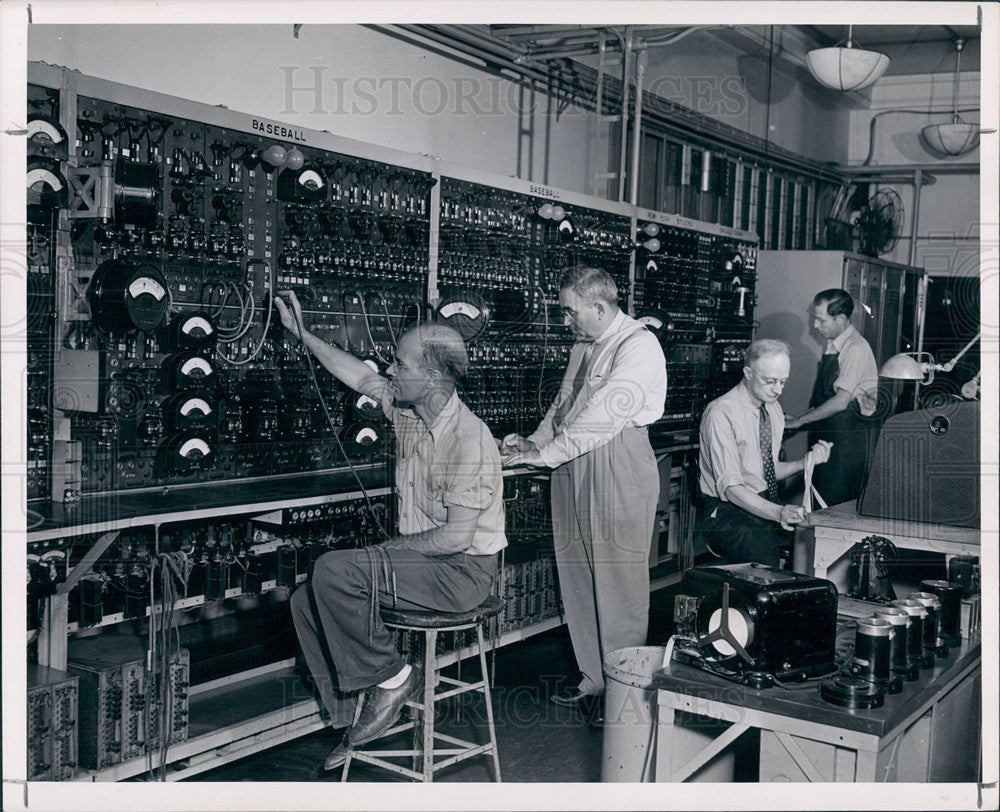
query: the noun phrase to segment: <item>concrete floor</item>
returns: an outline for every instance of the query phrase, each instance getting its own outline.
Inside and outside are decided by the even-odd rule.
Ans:
[[[564,626],[497,650],[493,701],[501,771],[504,782],[600,782],[602,754],[602,731],[589,727],[580,712],[551,704],[547,697],[574,685],[577,675],[567,630]],[[340,782],[342,769],[324,773],[321,764],[339,741],[342,733],[326,729],[193,777],[188,782],[265,781]],[[480,694],[465,695],[461,722],[457,721],[453,701],[439,713],[437,728],[471,740],[486,741],[485,708]],[[674,590],[665,589],[652,593],[649,642],[658,645],[665,643],[671,631],[670,613]],[[435,782],[483,782],[493,780],[489,755],[464,761],[438,773]],[[350,781],[409,781],[405,778],[356,762],[350,768]],[[463,663],[466,678],[479,670],[472,660]],[[401,740],[396,746],[406,746]]]

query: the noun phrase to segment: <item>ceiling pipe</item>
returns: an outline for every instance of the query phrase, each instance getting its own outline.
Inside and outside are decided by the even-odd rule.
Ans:
[[[920,210],[921,194],[923,183],[923,171],[919,168],[915,170],[913,178],[914,190],[914,200],[911,227],[911,235],[909,251],[909,265],[914,267],[916,258],[917,239]]]
[[[938,115],[946,113],[950,115],[952,113],[945,111],[936,111],[905,109],[891,109],[878,112],[873,115],[869,127],[869,147],[867,155],[862,165],[868,166],[874,157],[876,123],[881,116],[892,114],[914,114],[924,116]],[[967,113],[979,112],[979,108],[964,108],[955,112]]]
[[[641,141],[641,131],[643,107],[642,102],[643,85],[647,59],[647,50],[642,50],[637,53],[636,74],[636,94],[632,146],[632,164],[630,174],[630,192],[629,201],[633,206],[638,205],[638,187]]]
[[[631,26],[626,26],[623,48],[622,98],[620,137],[619,183],[618,200],[624,202],[625,188],[625,175],[627,152],[626,148],[628,123],[629,102],[631,79],[631,63],[633,40],[633,35]]]
[[[910,175],[918,169],[926,173],[930,173],[934,175],[951,174],[980,174],[980,163],[967,162],[965,163],[953,163],[873,165],[869,166],[859,165],[846,165],[839,167],[839,171],[852,178],[859,175],[868,175],[880,177],[884,174],[899,174],[904,173]]]
[[[388,26],[369,24],[370,28],[391,36],[417,42],[425,47],[428,41],[452,52],[451,58],[459,58],[517,81],[527,79],[545,82],[549,79],[547,72],[529,64],[518,64],[509,45],[504,45],[467,26],[438,27],[402,24]],[[646,100],[648,125],[658,133],[721,153],[742,153],[731,156],[747,161],[764,160],[763,140],[737,129],[680,107],[657,97]],[[768,164],[779,170],[806,174],[811,178],[837,183],[844,181],[839,168],[803,157],[771,145],[767,155]],[[580,64],[575,76],[576,83],[566,88],[582,97],[579,102],[584,107],[594,96],[596,70]],[[620,33],[614,33],[621,40]]]

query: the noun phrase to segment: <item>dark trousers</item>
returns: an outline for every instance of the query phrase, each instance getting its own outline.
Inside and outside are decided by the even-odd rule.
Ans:
[[[729,564],[756,562],[774,567],[779,565],[778,545],[783,541],[780,524],[756,516],[729,502],[702,495],[703,503],[700,526],[706,542],[712,551]]]
[[[291,611],[298,639],[322,702],[336,728],[351,724],[358,692],[396,675],[405,664],[396,647],[393,633],[378,619],[378,606],[372,619],[373,558],[365,549],[330,551],[316,561],[311,581],[295,591],[291,599]],[[380,605],[393,606],[393,580],[395,584],[396,608],[431,611],[463,612],[479,606],[489,593],[497,570],[497,556],[457,555],[430,557],[411,550],[387,549],[388,563],[374,555],[374,571]]]
[[[813,484],[829,506],[856,500],[860,494],[868,464],[874,452],[874,442],[877,437],[877,422],[859,416],[852,404],[852,408],[815,424],[808,436],[810,447],[820,440],[826,440],[833,443],[828,461],[816,467],[813,473]]]

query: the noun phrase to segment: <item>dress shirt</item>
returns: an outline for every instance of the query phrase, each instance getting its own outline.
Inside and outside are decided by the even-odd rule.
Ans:
[[[534,442],[545,465],[554,468],[605,444],[627,427],[646,426],[658,420],[663,414],[667,388],[666,366],[663,352],[655,336],[623,311],[619,312],[603,333],[594,341],[582,387],[571,404],[565,409],[565,401],[573,396],[575,380],[591,342],[578,342],[574,344],[559,393],[535,432],[527,438]],[[561,417],[558,426],[553,423],[558,411]]]
[[[848,325],[846,329],[836,338],[829,342],[832,346],[826,349],[838,352],[838,376],[833,384],[834,388],[847,391],[857,402],[862,415],[871,416],[875,411],[878,392],[878,370],[870,345],[852,325]]]
[[[727,502],[726,489],[735,485],[744,485],[756,494],[765,491],[768,486],[764,475],[760,444],[760,403],[751,394],[742,380],[738,385],[709,404],[703,414],[700,425],[699,487],[702,493]],[[776,402],[765,404],[772,426],[772,460],[777,463],[785,422],[781,407]]]
[[[499,552],[506,545],[501,462],[496,442],[483,422],[469,410],[454,391],[430,428],[412,410],[394,405],[391,388],[387,385],[382,392],[381,403],[385,414],[391,420],[397,439],[396,485],[399,502],[399,529],[401,535],[410,535],[446,525],[448,506],[460,506],[480,511],[471,545],[465,552],[471,555],[486,555]]]

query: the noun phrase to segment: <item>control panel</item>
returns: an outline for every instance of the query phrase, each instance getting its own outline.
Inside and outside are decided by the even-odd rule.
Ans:
[[[664,416],[653,431],[660,434],[697,433],[700,417],[707,403],[738,383],[742,368],[742,353],[753,337],[756,272],[756,239],[751,235],[721,226],[697,223],[675,216],[646,211],[637,223],[635,313],[661,340],[668,368],[668,390]]]

